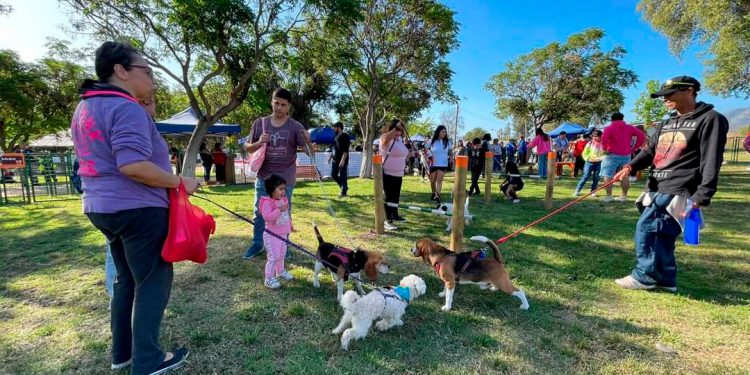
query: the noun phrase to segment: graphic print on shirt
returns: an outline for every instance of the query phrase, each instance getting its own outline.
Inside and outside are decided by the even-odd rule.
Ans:
[[[696,121],[686,121],[681,123],[674,123],[665,125],[662,129],[662,133],[659,137],[653,163],[657,169],[662,169],[682,156],[686,150],[690,133],[694,132],[697,125]]]
[[[87,177],[98,176],[95,160],[88,159],[91,154],[90,146],[93,141],[105,141],[100,130],[94,128],[96,124],[87,107],[84,101],[81,105],[80,111],[72,124],[72,136],[76,142],[77,152],[80,168],[79,166],[78,175]]]
[[[289,130],[281,130],[269,134],[270,140],[268,144],[266,153],[266,157],[278,157],[282,158],[286,157],[289,148],[287,147],[289,140]]]

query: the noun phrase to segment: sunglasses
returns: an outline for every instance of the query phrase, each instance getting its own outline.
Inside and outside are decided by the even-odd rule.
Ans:
[[[148,76],[149,78],[153,80],[154,77],[153,70],[152,68],[146,65],[144,65],[132,64],[127,67],[131,68],[135,68],[143,70]]]

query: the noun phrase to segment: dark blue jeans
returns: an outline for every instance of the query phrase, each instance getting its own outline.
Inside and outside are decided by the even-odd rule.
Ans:
[[[577,185],[576,190],[576,194],[582,191],[583,187],[589,178],[593,176],[591,191],[597,190],[599,180],[599,176],[601,168],[601,162],[592,163],[590,162],[585,162],[584,171],[582,176]]]
[[[637,224],[635,234],[636,256],[636,264],[631,274],[633,278],[646,285],[652,285],[656,284],[661,286],[672,287],[676,286],[676,278],[675,241],[681,230],[677,221],[667,212],[666,208],[674,196],[667,194],[657,193],[651,205],[645,208]]]
[[[338,184],[341,190],[341,195],[346,195],[348,190],[348,165],[343,166],[345,167],[340,167],[338,162],[333,161],[331,169],[331,176],[334,181]]]
[[[170,296],[173,274],[172,264],[164,261],[160,256],[168,231],[168,208],[149,207],[137,209],[126,210],[108,214],[92,213],[87,214],[92,224],[107,237],[117,272],[111,304],[112,364],[120,364],[132,359],[132,374],[137,375],[150,373],[160,365],[166,356],[159,343],[161,321]]]

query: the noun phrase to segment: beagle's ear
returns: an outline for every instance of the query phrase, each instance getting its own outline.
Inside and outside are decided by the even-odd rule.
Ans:
[[[377,281],[378,273],[377,266],[382,262],[383,258],[380,254],[377,254],[373,252],[369,252],[364,268],[365,273],[371,281]]]

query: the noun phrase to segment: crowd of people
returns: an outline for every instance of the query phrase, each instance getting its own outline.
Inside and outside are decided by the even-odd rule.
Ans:
[[[169,228],[169,202],[166,189],[182,185],[189,194],[200,187],[200,181],[172,173],[169,150],[148,112],[153,112],[154,85],[152,69],[138,51],[123,43],[105,42],[95,53],[96,80],[87,80],[81,87],[81,98],[70,125],[83,189],[83,211],[95,228],[105,235],[111,255],[107,285],[111,293],[112,369],[131,368],[131,374],[162,374],[181,365],[190,353],[186,347],[163,351],[160,344],[160,324],[170,296],[173,276],[172,264],[162,260],[161,253]],[[685,209],[708,206],[716,191],[728,126],[726,118],[714,110],[712,105],[695,100],[701,84],[692,77],[682,76],[668,81],[652,96],[662,98],[673,113],[646,143],[643,132],[625,123],[622,114],[614,113],[610,127],[592,132],[590,141],[584,137],[571,142],[564,133],[553,140],[540,128],[528,145],[523,138],[502,143],[486,134],[465,144],[459,140],[454,147],[444,127],[438,127],[428,143],[417,148],[408,141],[406,123],[396,118],[382,127],[378,151],[382,156],[385,201],[399,204],[404,174],[418,163],[429,177],[433,201],[441,201],[443,179],[455,155],[469,155],[471,175],[470,194],[479,193],[478,180],[484,170],[487,151],[493,151],[493,169],[507,172],[500,189],[505,197],[517,203],[524,184],[517,165],[525,163],[531,150],[537,155],[540,176],[546,175],[546,154],[553,149],[562,161],[568,152],[580,163],[583,174],[575,190],[578,196],[590,178],[592,191],[597,189],[598,175],[622,182],[622,197],[627,197],[627,182],[632,172],[653,167],[646,190],[638,200],[643,211],[635,230],[636,265],[628,276],[615,280],[622,288],[676,290],[675,241],[683,226]],[[264,155],[253,190],[255,217],[252,243],[243,256],[249,260],[266,251],[264,286],[275,290],[294,278],[285,269],[288,235],[295,231],[292,218],[292,200],[296,179],[296,161],[298,148],[313,156],[309,134],[301,124],[289,117],[292,93],[279,87],[271,96],[272,114],[256,119],[243,146],[250,154],[263,149]],[[331,169],[343,197],[348,196],[347,172],[350,142],[342,124],[338,122]],[[205,144],[199,148],[207,180],[212,165],[218,166],[217,178],[225,160],[219,143],[210,154]],[[386,229],[397,229],[396,223],[405,222],[397,207],[386,205]]]

